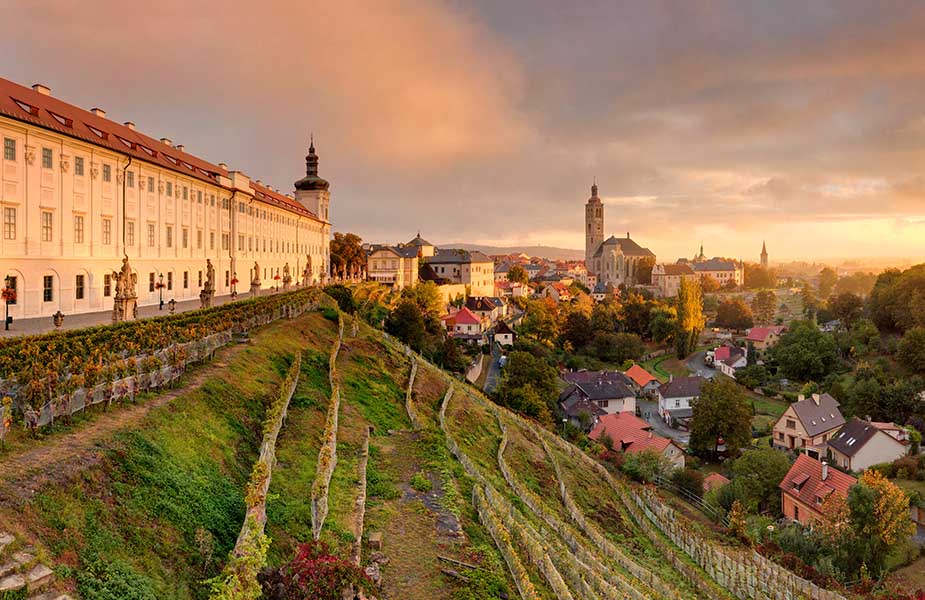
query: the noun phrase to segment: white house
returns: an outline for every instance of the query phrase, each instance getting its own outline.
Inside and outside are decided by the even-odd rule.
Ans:
[[[736,371],[747,366],[747,357],[744,349],[734,346],[722,346],[715,349],[714,354],[714,366],[727,376],[734,379]]]
[[[909,445],[905,444],[870,422],[852,418],[842,429],[829,440],[827,444],[828,454],[833,463],[846,470],[860,472],[875,464],[891,462],[906,455],[909,449]]]
[[[665,422],[674,427],[686,423],[692,415],[692,402],[699,398],[702,385],[705,379],[699,376],[671,378],[668,383],[662,384],[658,389],[658,397],[659,415]]]

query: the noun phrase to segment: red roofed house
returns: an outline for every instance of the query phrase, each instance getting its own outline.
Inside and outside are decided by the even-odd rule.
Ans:
[[[442,321],[445,328],[455,337],[472,340],[481,339],[483,328],[483,323],[482,319],[464,306],[462,309],[455,313],[442,317]]]
[[[725,345],[715,349],[714,354],[714,366],[719,369],[722,373],[734,379],[736,371],[747,366],[747,358],[745,350],[736,346]]]
[[[652,394],[656,393],[661,382],[648,372],[641,366],[634,364],[631,368],[626,371],[625,375],[630,378],[637,388],[644,394]]]
[[[641,452],[647,450],[654,450],[667,458],[675,468],[684,468],[684,451],[671,440],[652,433],[650,424],[629,412],[619,412],[602,416],[588,436],[595,440],[600,440],[604,435],[608,436],[613,443],[613,449],[629,453]]]
[[[730,480],[721,474],[716,472],[713,472],[706,476],[703,481],[703,488],[704,492],[708,492],[730,483]]]
[[[571,294],[567,286],[560,282],[553,282],[545,287],[542,293],[543,297],[551,298],[557,302],[563,302],[571,299]]]
[[[822,517],[822,505],[829,496],[834,493],[846,498],[851,487],[857,483],[856,479],[804,454],[800,454],[793,465],[779,485],[782,496],[782,510],[785,517],[807,526]]]
[[[786,326],[769,326],[765,327],[754,327],[749,330],[746,337],[746,342],[752,343],[755,348],[758,352],[763,352],[776,344],[779,340],[781,335],[787,331]]]

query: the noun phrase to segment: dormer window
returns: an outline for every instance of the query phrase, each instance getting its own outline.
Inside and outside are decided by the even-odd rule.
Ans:
[[[21,101],[14,99],[12,100],[24,111],[28,113],[33,116],[38,116],[39,112],[38,108]]]

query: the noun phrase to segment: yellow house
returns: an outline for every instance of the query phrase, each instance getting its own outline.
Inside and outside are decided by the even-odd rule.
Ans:
[[[799,401],[789,406],[773,427],[773,447],[791,450],[803,449],[812,457],[817,459],[824,455],[824,445],[832,439],[839,429],[845,424],[845,420],[839,409],[839,403],[830,394],[814,394],[809,398],[799,397]]]
[[[413,287],[417,282],[418,278],[419,248],[414,246],[374,246],[369,249],[367,260],[368,278],[373,281],[393,286],[396,289],[402,289],[406,287]]]

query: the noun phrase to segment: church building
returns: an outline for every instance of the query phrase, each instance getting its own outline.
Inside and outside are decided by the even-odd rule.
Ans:
[[[127,257],[137,279],[137,305],[198,299],[212,267],[216,296],[248,291],[252,283],[264,289],[278,286],[288,273],[295,284],[321,282],[329,264],[329,183],[318,176],[318,157],[312,144],[306,158],[306,175],[295,184],[294,195],[286,194],[221,163],[212,164],[165,137],[158,139],[140,133],[132,122],[119,123],[109,118],[101,108],[86,110],[55,98],[48,87],[38,84],[29,89],[0,77],[0,139],[4,148],[0,161],[0,273],[5,287],[16,291],[8,309],[13,319],[112,310],[116,291],[115,272]]]
[[[642,247],[630,238],[629,232],[624,239],[612,236],[604,241],[603,237],[604,225],[604,207],[598,195],[598,187],[595,181],[591,188],[591,195],[586,204],[585,220],[586,224],[585,232],[586,236],[585,264],[589,272],[597,277],[598,284],[618,286],[622,284],[632,286],[639,284],[638,273],[641,266],[647,262],[654,265],[656,256],[647,248]]]

